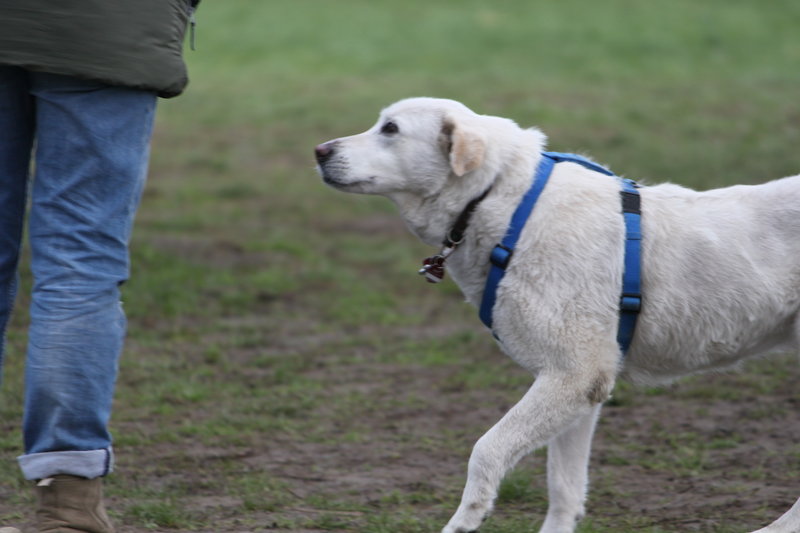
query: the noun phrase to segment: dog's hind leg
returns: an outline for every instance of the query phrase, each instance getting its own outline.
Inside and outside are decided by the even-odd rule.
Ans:
[[[563,373],[541,374],[525,395],[509,412],[476,443],[469,461],[467,482],[458,508],[442,533],[464,533],[476,531],[491,510],[500,482],[507,471],[532,450],[543,446],[570,427],[580,419],[585,419],[579,424],[582,433],[590,435],[587,420],[595,417],[597,402],[590,399],[598,396],[596,389],[599,381],[613,387],[613,379],[583,379],[575,373]],[[571,430],[567,433],[573,433],[579,430]],[[563,532],[572,531],[564,528]]]
[[[752,533],[800,533],[800,498],[796,503],[783,515],[777,520],[768,526],[758,530]],[[800,356],[800,312],[795,321],[795,350]]]
[[[598,404],[591,412],[582,416],[573,424],[552,440],[548,446],[548,467],[547,465],[549,502],[548,512],[540,533],[555,533],[572,530],[579,519],[583,516],[588,482],[588,466],[593,434],[602,404]]]
[[[758,530],[752,533],[800,533],[800,499],[791,507],[791,509],[769,526]]]

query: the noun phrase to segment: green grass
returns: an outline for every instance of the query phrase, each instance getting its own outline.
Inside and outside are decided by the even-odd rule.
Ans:
[[[452,283],[429,287],[414,274],[420,259],[431,252],[406,233],[391,204],[383,199],[343,195],[324,187],[314,172],[313,145],[369,128],[382,107],[401,97],[424,95],[457,98],[481,113],[511,117],[524,126],[540,126],[549,136],[551,149],[587,153],[625,176],[650,182],[671,181],[698,188],[765,181],[800,171],[800,32],[800,4],[787,0],[764,3],[730,0],[651,2],[631,0],[586,1],[368,0],[205,0],[198,13],[197,51],[187,53],[192,83],[184,96],[160,103],[149,181],[139,214],[132,247],[133,277],[123,290],[130,324],[113,421],[120,467],[108,487],[114,518],[132,531],[262,531],[436,531],[457,505],[471,445],[528,387],[531,379],[500,354]],[[751,466],[739,450],[751,442],[752,424],[793,425],[797,394],[786,384],[798,378],[792,359],[752,364],[745,375],[695,378],[665,389],[618,388],[599,430],[589,514],[579,532],[666,532],[685,526],[658,503],[689,489],[712,503],[686,507],[697,531],[739,531],[778,516],[792,503],[787,493],[738,511],[738,493],[765,484],[792,486],[800,467],[797,447],[773,455],[757,449]],[[8,336],[5,377],[0,399],[0,522],[23,522],[33,501],[13,459],[22,452],[19,428],[30,275],[23,269],[22,288]],[[525,462],[503,484],[496,511],[481,531],[495,533],[535,531],[546,510],[542,453]]]

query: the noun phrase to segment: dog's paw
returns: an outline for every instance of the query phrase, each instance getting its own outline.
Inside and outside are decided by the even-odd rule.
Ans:
[[[474,527],[453,525],[452,520],[442,531],[442,533],[478,533],[478,529],[479,525]]]
[[[451,529],[449,525],[443,529],[441,533],[478,533],[478,529],[467,529],[459,528]]]
[[[467,513],[457,512],[441,532],[444,533],[477,533],[481,524],[485,521],[489,514],[489,512],[469,512]],[[475,511],[474,507],[470,510]]]

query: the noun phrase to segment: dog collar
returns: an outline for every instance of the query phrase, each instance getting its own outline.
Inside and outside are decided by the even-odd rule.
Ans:
[[[444,279],[445,273],[445,262],[448,256],[454,252],[458,245],[463,242],[465,233],[471,218],[478,205],[484,200],[491,190],[491,184],[482,194],[469,202],[459,215],[450,230],[448,231],[442,244],[442,250],[436,255],[423,259],[423,267],[419,269],[418,274],[424,276],[429,283],[439,283]]]

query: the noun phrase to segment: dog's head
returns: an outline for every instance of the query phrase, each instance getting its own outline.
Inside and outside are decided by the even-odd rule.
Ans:
[[[463,176],[480,168],[484,161],[487,148],[487,128],[481,126],[481,120],[487,118],[476,114],[456,101],[428,98],[413,98],[398,102],[383,110],[376,124],[368,130],[358,135],[336,139],[317,146],[315,150],[319,171],[326,183],[342,191],[390,196],[394,193],[407,193],[426,196],[438,193],[450,178]]]
[[[347,192],[384,195],[394,201],[410,230],[429,245],[441,242],[457,216],[469,202],[501,181],[518,179],[518,173],[530,177],[530,168],[545,144],[545,136],[536,129],[525,130],[509,119],[476,114],[461,103],[450,100],[427,98],[413,98],[400,101],[383,110],[376,125],[361,134],[337,139],[318,145],[315,150],[319,171],[326,183],[337,189]]]

